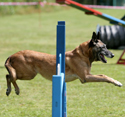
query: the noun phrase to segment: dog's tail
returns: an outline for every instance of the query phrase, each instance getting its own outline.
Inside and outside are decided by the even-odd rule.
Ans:
[[[16,70],[12,67],[11,62],[11,57],[8,57],[6,61],[5,62],[5,66],[9,74],[12,79],[10,80],[16,80]]]

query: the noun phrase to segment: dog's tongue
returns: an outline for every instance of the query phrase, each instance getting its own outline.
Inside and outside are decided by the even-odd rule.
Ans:
[[[102,53],[101,55],[100,53],[100,57],[102,61],[102,62],[107,63],[107,61]]]

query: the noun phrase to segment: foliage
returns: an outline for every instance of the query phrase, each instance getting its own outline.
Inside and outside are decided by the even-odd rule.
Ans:
[[[109,23],[102,19],[92,16],[85,15],[82,11],[70,8],[70,9],[61,10],[63,7],[57,6],[54,10],[50,12],[46,11],[40,14],[18,15],[5,16],[1,16],[0,21],[0,117],[51,117],[51,97],[52,83],[41,76],[37,75],[33,80],[29,81],[17,81],[21,92],[19,96],[14,93],[14,89],[12,85],[12,91],[9,97],[5,96],[6,88],[6,80],[5,75],[8,73],[4,67],[4,63],[8,56],[18,51],[27,49],[32,50],[43,52],[51,54],[56,54],[56,29],[57,21],[63,20],[66,21],[66,50],[72,50],[76,47],[81,43],[91,38],[92,32],[96,30],[96,26],[99,22],[100,25],[109,25]],[[115,65],[118,59],[122,52],[122,50],[111,50],[116,56],[112,59],[107,59],[109,63],[105,64],[99,62],[95,62],[92,67],[91,74],[105,74],[123,83],[123,87],[120,88],[108,83],[91,83],[81,84],[79,80],[74,81],[70,83],[67,83],[67,111],[68,117],[125,117],[125,98],[124,100],[125,94],[124,88],[125,80],[124,81],[125,74],[124,69],[125,65]],[[120,10],[98,9],[102,12],[110,14],[108,15],[113,15],[118,18],[124,14],[124,10]]]
[[[38,13],[40,9],[42,6],[41,7],[38,3],[38,5],[30,6],[31,5],[26,5],[22,6],[24,5],[16,6],[0,6],[0,15],[6,15],[21,14],[27,14],[34,13],[34,12]],[[43,2],[45,0],[0,0],[0,2],[39,2],[39,1]],[[56,2],[53,0],[47,0],[47,2]]]
[[[43,0],[0,0],[0,2],[34,2],[41,1]]]

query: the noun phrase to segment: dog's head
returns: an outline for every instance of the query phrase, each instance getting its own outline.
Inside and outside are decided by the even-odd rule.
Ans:
[[[91,38],[89,45],[89,48],[92,48],[93,53],[95,58],[93,59],[96,61],[102,61],[103,63],[107,63],[107,61],[104,56],[108,57],[109,58],[113,58],[114,56],[114,54],[109,51],[106,47],[106,46],[100,39],[100,33],[98,32],[97,36],[95,32],[93,32],[92,36],[92,40]]]

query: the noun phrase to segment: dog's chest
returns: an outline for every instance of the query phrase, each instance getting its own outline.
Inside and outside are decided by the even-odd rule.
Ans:
[[[65,81],[68,82],[78,79],[79,79],[79,76],[75,74],[69,74],[71,75],[66,75],[65,77]]]

